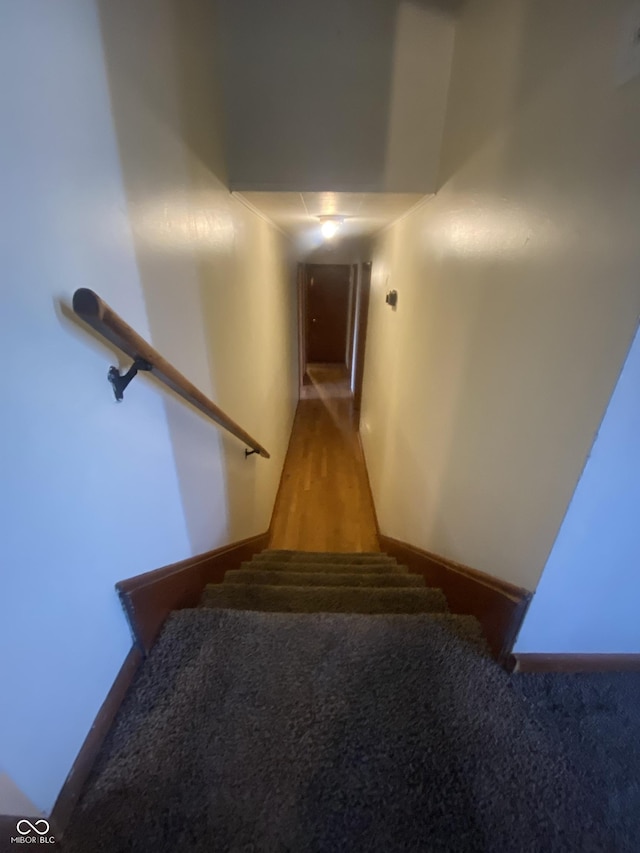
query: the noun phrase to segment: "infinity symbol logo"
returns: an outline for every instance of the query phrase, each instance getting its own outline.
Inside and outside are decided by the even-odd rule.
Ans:
[[[25,835],[32,831],[40,835],[44,835],[48,833],[50,828],[49,824],[45,819],[36,820],[34,825],[28,819],[22,819],[16,824],[16,829],[21,835]],[[20,828],[26,824],[26,829]],[[38,826],[43,826],[43,829],[39,829]]]

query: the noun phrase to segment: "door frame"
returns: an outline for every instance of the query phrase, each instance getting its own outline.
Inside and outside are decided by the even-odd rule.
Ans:
[[[352,370],[352,388],[354,405],[355,427],[359,428],[363,383],[366,343],[371,286],[372,262],[365,262],[360,265],[358,280],[357,301],[356,337]]]
[[[307,363],[306,354],[307,350],[306,331],[306,298],[307,276],[306,264],[298,262],[297,275],[298,307],[298,355],[299,377],[299,392],[301,393],[304,386],[311,383],[307,374]]]
[[[345,361],[351,385],[354,354],[354,344],[358,279],[359,265],[355,263],[351,265],[350,278],[350,285],[348,310],[346,356]]]
[[[348,271],[349,280],[348,285],[349,289],[347,302],[345,340],[342,364],[347,367],[347,371],[350,375],[349,358],[349,350],[352,345],[351,331],[355,316],[354,280],[353,265],[348,263],[311,262],[298,265],[298,314],[299,374],[302,378],[300,386],[311,384],[307,373],[308,359],[308,352],[307,297],[309,283],[310,269],[321,267],[340,268]]]
[[[359,425],[364,369],[364,364],[370,296],[372,262],[352,264],[349,328],[351,328],[351,341],[349,359],[351,365],[348,369],[356,417],[356,429]],[[298,361],[299,395],[303,397],[303,388],[312,383],[307,373],[306,309],[307,265],[301,262],[297,266],[298,324]]]

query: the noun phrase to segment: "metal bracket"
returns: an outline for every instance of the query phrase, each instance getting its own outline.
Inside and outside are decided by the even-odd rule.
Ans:
[[[152,370],[153,365],[141,358],[136,358],[127,372],[121,375],[119,371],[115,366],[111,366],[108,372],[108,380],[112,385],[116,401],[121,402],[123,398],[124,391],[128,385],[137,374],[139,370],[146,371]]]
[[[251,455],[259,453],[259,451],[257,450],[249,450],[245,448],[245,458],[247,458]]]

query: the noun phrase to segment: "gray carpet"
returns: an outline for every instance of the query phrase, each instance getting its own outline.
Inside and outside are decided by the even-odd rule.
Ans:
[[[447,608],[446,599],[440,590],[429,588],[404,588],[313,586],[296,587],[279,585],[255,584],[238,584],[226,582],[208,587],[203,597],[203,606],[251,610],[306,613],[327,612],[362,613],[366,614],[397,613],[445,612]]]
[[[348,570],[350,574],[368,573],[385,574],[408,574],[408,568],[399,564],[390,558],[383,561],[371,561],[346,564],[337,560],[333,562],[316,560],[307,562],[310,556],[304,554],[298,562],[290,559],[277,560],[273,558],[268,559],[261,555],[254,557],[252,561],[242,563],[240,569],[244,570],[279,571],[291,571],[295,569],[296,573],[316,572],[340,574]]]
[[[638,679],[630,676],[596,682],[559,676],[554,679],[508,675],[489,658],[476,619],[443,613],[363,615],[336,613],[298,613],[202,608],[173,613],[127,696],[63,840],[67,853],[146,851],[161,853],[349,851],[467,851],[493,853],[565,851],[636,851],[640,849]],[[344,587],[331,592],[368,595],[367,588]],[[422,590],[384,588],[382,592],[413,592]]]
[[[302,570],[300,564],[295,564],[295,571],[266,568],[251,568],[227,571],[225,575],[225,582],[268,585],[308,586],[397,587],[425,587],[424,577],[416,574],[366,571],[353,572],[337,571],[318,571],[318,564],[314,564],[316,571]]]
[[[553,734],[584,777],[590,780],[595,792],[607,838],[606,851],[640,851],[640,673],[593,673],[568,675],[554,674],[535,675],[527,674],[512,676],[511,687],[529,703],[528,713],[538,719],[548,732]]]
[[[206,586],[202,597],[201,606],[268,612],[287,612],[310,613],[326,612],[363,614],[448,612],[447,601],[440,589],[426,588],[422,576],[410,573],[393,558],[383,554],[321,553],[289,551],[264,551],[248,563],[243,563],[241,569],[227,571],[223,583]]]

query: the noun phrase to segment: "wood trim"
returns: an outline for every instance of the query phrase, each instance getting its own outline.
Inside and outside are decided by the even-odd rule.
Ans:
[[[80,288],[73,294],[73,309],[76,314],[98,333],[132,358],[141,358],[152,365],[151,373],[179,396],[250,447],[265,458],[270,458],[270,454],[248,433],[244,430],[181,373],[131,327],[105,302],[93,291],[87,288]]]
[[[352,270],[350,264],[342,263],[306,263],[305,267],[304,288],[304,318],[305,340],[305,367],[311,364],[318,366],[325,363],[332,366],[340,364],[347,366],[347,343],[349,335],[349,310],[351,297],[352,279]],[[314,276],[319,279],[325,276],[331,276],[335,274],[341,276],[347,274],[349,291],[344,313],[345,325],[341,359],[327,362],[323,359],[311,358],[309,353],[310,343],[313,337],[310,330],[313,319],[310,315],[310,289],[314,280]],[[305,384],[311,384],[308,376]],[[331,335],[330,337],[335,340],[337,336]],[[323,355],[327,354],[323,346]],[[321,290],[322,282],[318,281]]]
[[[640,654],[574,654],[558,653],[554,654],[516,653],[511,656],[511,668],[513,672],[534,673],[625,672],[640,672]]]
[[[118,582],[116,587],[137,643],[144,654],[148,654],[165,620],[171,611],[196,606],[206,583],[219,583],[228,569],[238,568],[240,564],[268,546],[269,532],[265,533],[192,557],[180,562]]]
[[[23,815],[10,815],[0,814],[0,851],[8,851],[11,849],[21,849],[10,843],[9,838],[17,836],[16,824]],[[42,815],[37,815],[38,820]],[[29,818],[29,814],[23,816]],[[31,816],[32,820],[36,816]],[[53,829],[51,834],[54,834]]]
[[[50,822],[57,840],[61,837],[73,811],[109,729],[144,656],[148,653],[170,611],[196,605],[205,583],[221,582],[226,569],[239,567],[240,563],[268,545],[268,534],[261,534],[187,559],[180,562],[121,581],[116,586],[136,640],[128,654],[82,746],[52,810]]]
[[[107,734],[133,680],[144,655],[138,646],[134,645],[129,652],[87,735],[57,798],[49,819],[52,829],[57,841],[61,838],[84,787]]]
[[[350,386],[352,386],[352,377],[354,340],[355,332],[356,308],[359,266],[355,263],[351,265],[350,280],[350,287],[348,312],[346,359],[345,361],[349,379]]]
[[[422,574],[428,585],[442,589],[453,613],[474,615],[481,624],[492,653],[499,662],[506,665],[521,624],[532,596],[531,592],[479,571],[389,537],[379,535],[381,550],[393,556],[412,571]]]
[[[354,401],[354,410],[356,414],[356,429],[359,425],[362,396],[368,319],[370,297],[372,262],[366,262],[361,265],[359,280],[357,316],[357,341],[354,367],[353,365],[354,377],[353,393]]]
[[[299,373],[299,397],[302,392],[303,387],[309,383],[309,378],[307,374],[306,347],[306,266],[302,263],[298,263],[297,285],[298,295],[298,351]]]

